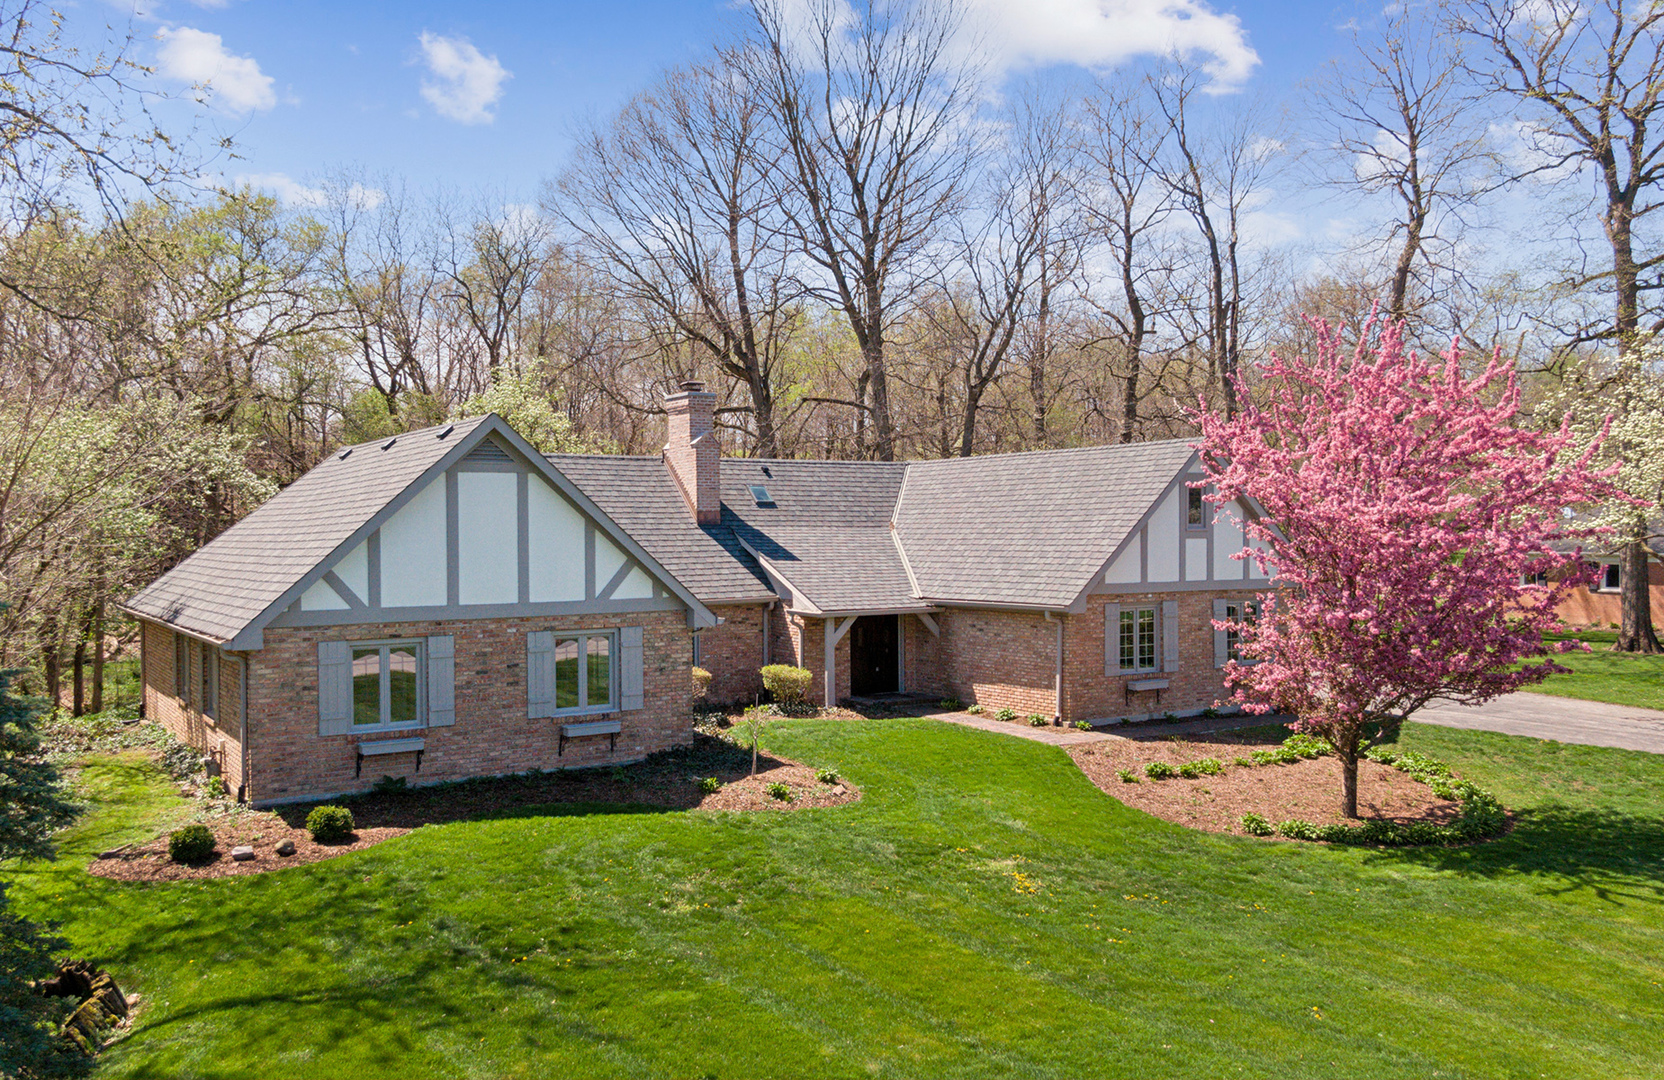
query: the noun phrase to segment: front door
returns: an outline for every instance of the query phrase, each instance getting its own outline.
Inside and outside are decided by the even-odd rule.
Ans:
[[[899,624],[897,615],[860,616],[850,629],[851,694],[857,696],[893,693],[899,689],[898,679]]]

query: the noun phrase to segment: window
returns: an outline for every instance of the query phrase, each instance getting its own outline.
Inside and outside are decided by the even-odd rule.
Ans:
[[[175,695],[182,704],[188,702],[190,694],[189,640],[183,635],[176,632],[174,636],[174,681]]]
[[[1191,488],[1188,492],[1188,505],[1187,528],[1194,530],[1204,529],[1206,525],[1205,505],[1202,488]]]
[[[374,643],[354,643],[351,648],[352,674],[353,730],[418,726],[422,708],[421,694],[422,645],[414,640]]]
[[[750,492],[755,502],[759,506],[770,506],[774,505],[774,501],[767,489],[765,485],[749,485]]]
[[[1546,587],[1548,580],[1548,576],[1546,571],[1538,571],[1536,572],[1527,572],[1522,574],[1520,585],[1528,587]]]
[[[1599,590],[1604,591],[1619,591],[1621,587],[1621,566],[1617,563],[1607,563],[1602,566],[1599,581]]]
[[[1121,671],[1153,671],[1157,668],[1156,629],[1156,609],[1152,607],[1122,609],[1120,613],[1119,640],[1119,666]]]
[[[1258,616],[1258,605],[1252,601],[1242,602],[1232,601],[1225,604],[1225,617],[1235,623],[1251,623],[1256,621]],[[1226,655],[1228,660],[1242,662],[1239,650],[1239,631],[1234,627],[1226,629]]]
[[[212,720],[217,716],[218,680],[218,651],[205,646],[199,646],[200,659],[201,691],[199,700],[202,713],[207,719]]]
[[[609,708],[614,704],[613,685],[614,634],[608,632],[562,637],[557,635],[554,646],[555,695],[555,710],[594,711]]]

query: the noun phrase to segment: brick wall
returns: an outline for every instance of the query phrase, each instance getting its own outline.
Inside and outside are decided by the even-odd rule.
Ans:
[[[166,728],[175,738],[211,756],[230,792],[235,794],[243,783],[240,739],[242,694],[240,662],[235,654],[219,654],[218,706],[214,718],[203,714],[200,689],[203,663],[212,647],[186,638],[189,670],[185,687],[175,686],[175,634],[169,628],[141,621],[143,666],[143,696],[145,716]]]
[[[823,705],[825,701],[824,659],[825,619],[777,612],[770,619],[777,629],[773,662],[807,668],[814,678],[807,698],[812,704]],[[841,700],[849,696],[850,663],[849,656],[849,636],[848,632],[836,645],[834,659],[837,698]]]
[[[946,683],[942,669],[940,639],[918,617],[910,614],[900,616],[901,631],[903,636],[904,684],[906,692],[934,695],[944,695]]]
[[[1571,591],[1555,611],[1558,616],[1571,626],[1605,629],[1620,625],[1622,618],[1621,594],[1617,592],[1593,591],[1586,587],[1580,587]],[[1664,567],[1655,562],[1649,562],[1649,600],[1654,626],[1664,626]]]
[[[717,704],[751,703],[763,689],[759,670],[764,665],[763,628],[765,607],[761,605],[731,605],[710,608],[723,621],[722,625],[701,630],[699,636],[700,666],[714,675],[706,700]],[[781,622],[780,612],[770,612],[770,622]]]
[[[383,775],[427,783],[540,769],[622,763],[691,741],[691,636],[681,611],[623,615],[382,624],[350,627],[267,629],[264,649],[250,654],[249,710],[250,800],[260,804],[320,797],[367,788]],[[317,644],[322,639],[361,640],[426,636],[447,633],[455,638],[455,725],[424,730],[326,736],[318,735]],[[624,624],[644,627],[644,709],[614,715],[623,724],[613,753],[605,735],[568,742],[563,756],[557,753],[559,724],[584,718],[527,718],[525,660],[527,631],[611,628]],[[353,777],[356,743],[379,738],[401,738],[418,734],[427,741],[419,775],[412,753],[366,758],[362,778]]]
[[[1107,596],[1094,595],[1085,612],[1067,617],[1065,652],[1065,720],[1095,720],[1120,717],[1149,718],[1170,712],[1183,715],[1225,702],[1226,696],[1219,669],[1214,666],[1213,600],[1217,599],[1250,600],[1256,595],[1251,589]],[[1109,676],[1104,675],[1105,604],[1160,606],[1165,599],[1178,600],[1180,670]],[[1137,692],[1128,697],[1123,684],[1130,679],[1164,678],[1171,684],[1157,696],[1153,691]],[[1162,644],[1158,633],[1158,655]]]
[[[967,704],[981,703],[988,712],[1010,707],[1023,715],[1038,713],[1051,718],[1054,707],[1056,625],[1045,621],[1041,614],[970,608],[945,609],[937,617],[941,630],[938,667],[942,674],[940,693],[952,696]]]

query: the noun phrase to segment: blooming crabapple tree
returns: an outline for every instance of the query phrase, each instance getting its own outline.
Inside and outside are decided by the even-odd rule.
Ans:
[[[1565,670],[1548,659],[1543,636],[1559,626],[1554,609],[1569,589],[1588,580],[1577,554],[1552,550],[1573,535],[1565,507],[1610,499],[1614,493],[1604,474],[1590,466],[1600,440],[1580,444],[1566,426],[1551,434],[1515,426],[1520,397],[1511,368],[1495,356],[1475,377],[1465,376],[1456,345],[1438,361],[1405,351],[1402,324],[1371,319],[1357,348],[1347,355],[1335,331],[1316,319],[1317,347],[1313,359],[1272,357],[1258,366],[1259,384],[1234,419],[1200,405],[1201,455],[1211,503],[1253,500],[1265,516],[1244,524],[1251,545],[1235,557],[1256,559],[1279,587],[1261,597],[1261,615],[1253,622],[1215,626],[1236,631],[1243,663],[1227,663],[1224,680],[1248,711],[1292,713],[1296,729],[1328,739],[1343,766],[1343,814],[1357,817],[1357,764],[1373,724],[1391,728],[1435,697],[1476,704]],[[1526,588],[1526,576],[1547,572],[1547,586]],[[1561,652],[1583,647],[1564,641]]]

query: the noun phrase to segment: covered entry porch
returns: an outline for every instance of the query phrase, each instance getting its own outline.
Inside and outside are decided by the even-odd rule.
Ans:
[[[908,692],[907,665],[907,621],[914,620],[933,637],[939,636],[940,630],[933,610],[909,609],[821,614],[823,651],[820,663],[826,707],[836,706],[841,697],[864,697]],[[840,685],[837,657],[838,644],[848,638],[848,685]],[[802,660],[807,667],[810,659],[805,656]]]

